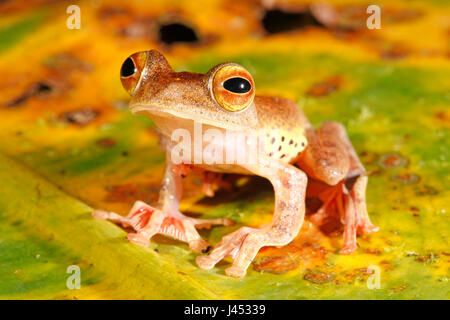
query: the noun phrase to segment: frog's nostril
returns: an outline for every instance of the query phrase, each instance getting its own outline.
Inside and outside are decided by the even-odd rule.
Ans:
[[[126,59],[122,66],[121,71],[120,73],[121,77],[127,77],[131,76],[137,71],[136,68],[136,67],[132,59],[130,57]]]

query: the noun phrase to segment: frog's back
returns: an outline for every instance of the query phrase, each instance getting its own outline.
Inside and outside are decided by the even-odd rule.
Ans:
[[[300,109],[292,100],[281,98],[260,96],[256,96],[254,100],[258,116],[259,125],[259,129],[266,137],[267,155],[271,157],[280,159],[287,162],[292,163],[304,149],[307,145],[307,141],[305,135],[305,128],[310,125],[306,117]]]

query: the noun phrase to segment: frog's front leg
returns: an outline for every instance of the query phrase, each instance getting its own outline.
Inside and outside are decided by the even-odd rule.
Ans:
[[[360,234],[375,232],[379,229],[371,223],[366,206],[366,190],[368,179],[365,170],[356,153],[348,137],[345,129],[341,124],[334,122],[325,122],[318,131],[311,127],[306,130],[308,145],[297,164],[312,178],[327,184],[326,190],[318,195],[323,202],[323,206],[310,218],[315,222],[320,223],[333,212],[332,207],[337,211],[344,226],[344,233],[343,246],[340,252],[344,254],[349,254],[357,250],[356,235],[359,231]]]
[[[125,227],[131,226],[137,232],[126,235],[131,242],[139,245],[148,246],[151,237],[157,234],[162,234],[184,242],[188,243],[191,249],[198,252],[208,252],[210,245],[201,238],[195,227],[203,227],[215,224],[230,225],[234,223],[230,220],[225,218],[211,219],[198,219],[186,216],[179,212],[179,204],[182,193],[182,185],[180,171],[170,160],[170,156],[168,158],[157,209],[140,201],[136,202],[128,215],[124,217],[112,212],[97,210],[93,212],[94,217],[98,219],[109,220],[120,223]]]
[[[305,207],[305,195],[307,180],[307,176],[299,169],[291,165],[275,161],[272,159],[265,158],[260,160],[258,165],[245,166],[245,168],[256,175],[265,177],[272,183],[275,193],[275,210],[273,219],[271,223],[263,228],[257,229],[247,227],[243,227],[232,233],[224,237],[222,240],[208,256],[199,256],[196,260],[198,265],[203,269],[211,269],[214,265],[227,256],[232,256],[234,260],[234,264],[225,271],[227,275],[241,278],[245,276],[248,267],[262,246],[283,246],[289,243],[296,237],[299,232],[304,219]]]

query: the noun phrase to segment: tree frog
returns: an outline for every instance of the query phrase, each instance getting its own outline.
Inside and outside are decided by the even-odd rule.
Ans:
[[[275,206],[272,222],[258,228],[244,226],[224,237],[209,254],[196,256],[196,264],[203,269],[211,269],[221,260],[231,255],[234,263],[224,271],[227,275],[242,278],[262,246],[286,246],[297,236],[303,223],[305,214],[305,198],[308,180],[319,181],[328,187],[320,194],[323,204],[317,213],[313,215],[313,220],[320,223],[330,213],[329,207],[334,204],[344,227],[344,238],[341,253],[348,254],[357,250],[356,234],[370,233],[379,230],[370,221],[366,207],[365,195],[368,178],[342,124],[326,121],[319,129],[315,129],[295,103],[288,99],[255,95],[255,83],[249,72],[237,63],[223,63],[214,67],[205,74],[186,72],[175,72],[161,53],[155,50],[133,53],[122,65],[120,75],[123,87],[132,96],[129,107],[133,114],[149,116],[156,125],[160,134],[160,144],[166,153],[166,168],[158,203],[155,208],[141,201],[136,202],[127,216],[100,210],[94,211],[93,215],[98,219],[106,219],[134,228],[136,232],[126,235],[132,243],[148,246],[151,237],[159,233],[186,242],[193,251],[208,253],[212,247],[197,233],[197,228],[214,225],[232,225],[232,221],[226,218],[214,219],[199,219],[185,216],[178,210],[182,192],[182,178],[187,172],[187,168],[196,168],[207,172],[257,175],[268,179],[273,186],[275,194]],[[257,161],[216,163],[196,162],[195,153],[187,150],[181,163],[173,159],[173,149],[180,146],[173,139],[173,131],[181,129],[193,136],[199,123],[204,127],[225,135],[230,132],[266,138],[261,148],[251,150]],[[214,150],[226,156],[235,151],[234,145],[224,138],[214,141]],[[210,145],[202,144],[199,151],[211,151]],[[250,148],[251,143],[239,145],[240,151]]]

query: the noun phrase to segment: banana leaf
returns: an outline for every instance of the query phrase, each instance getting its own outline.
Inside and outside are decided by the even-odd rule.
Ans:
[[[327,1],[337,20],[333,22],[325,20],[306,1],[290,1],[280,7],[268,8],[257,2],[244,2],[224,5],[222,1],[152,1],[151,7],[144,1],[111,1],[99,5],[81,0],[81,29],[66,28],[68,2],[34,1],[16,1],[0,3],[0,261],[0,299],[450,299],[450,227],[448,218],[450,194],[450,72],[448,36],[445,24],[450,14],[448,1],[431,1],[376,1],[381,7],[382,29],[370,30],[365,27],[367,2]],[[266,247],[260,251],[244,279],[228,278],[223,271],[231,261],[227,259],[208,272],[195,265],[196,254],[185,244],[162,236],[155,236],[147,249],[127,242],[125,230],[109,222],[93,220],[91,213],[95,207],[126,214],[137,199],[153,204],[157,199],[164,168],[165,156],[158,146],[154,124],[148,118],[131,115],[127,108],[129,97],[121,86],[118,74],[122,61],[132,53],[153,48],[162,51],[177,71],[206,72],[217,63],[234,61],[246,67],[254,77],[258,94],[292,98],[316,126],[329,119],[345,124],[353,144],[370,175],[367,196],[368,211],[379,232],[358,238],[358,250],[350,256],[337,254],[343,241],[340,230],[328,231],[315,226],[307,217],[300,233],[292,243],[282,248]],[[202,230],[201,235],[213,245],[230,232],[243,225],[256,227],[271,220],[274,196],[269,182],[257,177],[242,179],[233,191],[218,190],[214,198],[207,198],[201,191],[201,176],[191,175],[184,180],[185,189],[181,209],[188,215],[199,217],[228,217],[237,222],[236,226]],[[195,35],[174,42],[162,36],[161,27],[179,24]],[[292,17],[302,22],[278,28],[273,16],[275,10],[285,18]],[[80,268],[80,289],[70,289],[71,265]],[[378,270],[380,288],[372,288],[373,270]]]

